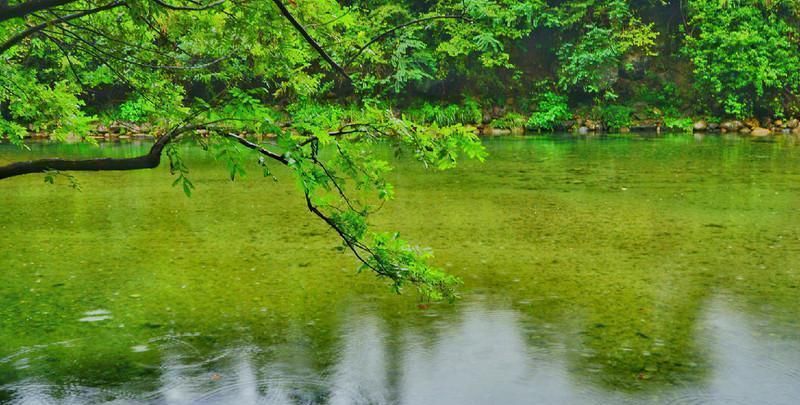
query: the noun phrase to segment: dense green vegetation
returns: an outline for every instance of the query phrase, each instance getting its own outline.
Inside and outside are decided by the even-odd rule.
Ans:
[[[370,155],[370,144],[390,139],[399,150],[408,150],[425,165],[440,169],[452,168],[460,155],[480,159],[485,156],[473,126],[502,130],[578,128],[620,130],[646,122],[653,126],[690,129],[689,117],[734,118],[791,118],[800,113],[800,4],[795,0],[751,1],[581,0],[559,1],[524,0],[356,1],[142,0],[2,0],[0,12],[0,137],[17,143],[33,132],[58,140],[76,137],[93,143],[95,135],[132,132],[157,136],[158,140],[146,156],[110,160],[24,162],[0,168],[1,178],[41,172],[51,184],[62,176],[77,186],[72,170],[128,170],[157,167],[163,154],[168,158],[175,185],[192,194],[192,174],[176,144],[187,142],[201,145],[222,163],[232,181],[245,173],[245,159],[257,159],[267,177],[275,164],[292,168],[309,210],[333,228],[366,268],[392,280],[396,290],[410,282],[432,297],[450,296],[457,280],[426,264],[429,253],[413,248],[396,234],[367,231],[367,216],[393,196],[393,187],[384,179],[390,165]],[[266,144],[252,140],[271,137]]]
[[[212,101],[223,87],[235,87],[254,99],[279,122],[296,120],[287,106],[300,102],[324,105],[334,97],[336,104],[372,105],[404,111],[414,120],[442,125],[457,123],[488,124],[511,110],[530,118],[529,128],[548,129],[576,115],[601,120],[608,117],[604,109],[617,103],[631,108],[637,119],[665,119],[693,116],[784,118],[800,114],[800,32],[800,2],[793,0],[637,0],[510,1],[505,0],[366,2],[306,1],[288,4],[311,36],[352,79],[353,93],[344,92],[324,60],[285,19],[273,2],[227,1],[194,11],[197,5],[138,0],[125,2],[75,1],[47,12],[65,16],[61,9],[110,9],[49,26],[3,49],[0,128],[5,136],[21,135],[27,129],[57,134],[86,133],[92,120],[158,123],[175,117],[196,103]],[[0,38],[8,40],[29,26],[58,18],[39,11],[22,18],[5,19],[0,26]],[[613,117],[610,128],[626,123]]]

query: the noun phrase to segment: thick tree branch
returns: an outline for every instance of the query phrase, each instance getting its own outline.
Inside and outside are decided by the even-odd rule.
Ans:
[[[330,57],[326,51],[314,40],[302,25],[291,13],[281,0],[273,0],[273,2],[279,9],[285,18],[294,26],[296,30],[300,32],[303,37],[328,64],[342,76],[351,82],[351,79],[342,67]]]
[[[122,6],[126,3],[120,1],[116,1],[106,5],[92,9],[64,16],[57,17],[56,19],[48,21],[38,24],[18,33],[7,40],[0,45],[0,54],[2,54],[10,48],[26,38],[50,26],[100,12]]]
[[[78,1],[76,0],[31,0],[26,2],[17,4],[12,6],[4,6],[0,8],[0,22],[15,18],[23,17],[38,11],[49,9]]]
[[[156,141],[147,154],[132,158],[103,158],[71,160],[56,158],[17,162],[0,167],[0,180],[21,175],[46,172],[51,170],[62,171],[121,171],[147,169],[158,167],[160,163],[162,153],[166,145],[173,141],[181,134],[198,128],[198,125],[189,125],[176,128]]]

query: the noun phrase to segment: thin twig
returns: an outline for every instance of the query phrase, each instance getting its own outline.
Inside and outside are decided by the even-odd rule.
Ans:
[[[163,7],[171,10],[184,11],[200,11],[209,9],[220,5],[227,0],[220,0],[210,3],[206,5],[201,5],[196,7],[178,6],[172,5],[161,0],[152,0],[157,4]]]
[[[439,16],[434,16],[417,19],[396,26],[374,37],[364,45],[360,47],[352,57],[350,57],[344,65],[345,69],[349,67],[365,50],[375,43],[385,38],[399,30],[409,26],[433,20],[442,19],[459,19],[466,20],[466,17],[462,15],[441,15]]]

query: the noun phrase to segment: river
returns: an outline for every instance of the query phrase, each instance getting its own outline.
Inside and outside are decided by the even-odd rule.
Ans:
[[[82,190],[74,191],[64,177],[46,185],[41,174],[0,181],[0,403],[233,404],[732,404],[795,404],[800,394],[800,142],[789,137],[760,140],[730,136],[628,135],[595,137],[543,136],[485,139],[490,156],[485,163],[465,162],[451,172],[433,172],[380,146],[375,152],[392,161],[397,197],[371,219],[375,229],[398,230],[404,238],[433,249],[436,264],[464,279],[456,303],[427,303],[411,289],[398,296],[371,274],[356,272],[356,261],[342,249],[336,235],[305,210],[304,201],[287,172],[275,168],[276,182],[252,169],[246,178],[231,182],[223,165],[196,148],[184,150],[196,192],[187,199],[164,167],[152,171],[75,174]],[[31,144],[29,152],[0,144],[0,163],[43,156],[133,156],[147,150],[147,144],[123,143],[92,146]]]

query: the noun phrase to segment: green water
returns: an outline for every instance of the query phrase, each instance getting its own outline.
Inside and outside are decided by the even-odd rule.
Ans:
[[[48,403],[415,404],[747,403],[794,404],[800,393],[800,147],[792,137],[762,142],[738,138],[677,136],[657,137],[626,136],[601,138],[535,137],[486,140],[491,157],[483,164],[468,162],[451,172],[432,173],[401,157],[394,159],[398,198],[372,219],[376,228],[400,230],[404,237],[435,249],[436,263],[463,278],[462,299],[454,304],[424,304],[412,292],[398,296],[369,274],[355,274],[356,262],[339,248],[337,237],[307,211],[288,174],[277,169],[278,183],[254,175],[231,184],[223,168],[198,150],[187,150],[195,194],[189,199],[173,186],[166,168],[143,172],[77,174],[83,191],[74,191],[62,180],[52,187],[36,175],[0,181],[0,403]],[[0,162],[52,155],[137,155],[148,145],[106,145],[102,147],[33,145],[29,153],[0,145]]]

